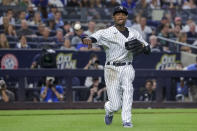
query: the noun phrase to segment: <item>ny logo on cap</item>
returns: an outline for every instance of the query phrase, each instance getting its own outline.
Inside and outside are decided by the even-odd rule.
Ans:
[[[118,7],[122,10],[123,10],[123,6]]]

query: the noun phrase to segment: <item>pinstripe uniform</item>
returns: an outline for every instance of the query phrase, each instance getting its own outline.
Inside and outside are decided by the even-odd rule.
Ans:
[[[91,35],[91,37],[95,38],[98,42],[94,44],[102,45],[104,47],[106,54],[106,61],[104,70],[104,74],[106,85],[109,102],[108,100],[105,104],[105,109],[107,114],[112,115],[113,112],[118,111],[122,106],[122,121],[125,122],[130,122],[131,120],[131,111],[133,99],[133,87],[132,83],[134,79],[135,75],[135,72],[131,63],[133,59],[133,57],[132,52],[129,51],[125,49],[125,42],[129,41],[135,38],[142,42],[143,43],[147,46],[148,44],[137,31],[131,28],[128,28],[129,34],[127,38],[120,32],[118,30],[115,26],[108,27],[110,28],[100,30]],[[126,63],[125,65],[121,66],[117,66],[113,65],[114,62],[119,63]]]

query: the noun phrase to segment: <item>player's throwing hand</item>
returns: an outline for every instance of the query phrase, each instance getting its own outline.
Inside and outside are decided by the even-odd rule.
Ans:
[[[92,48],[92,40],[89,38],[83,38],[82,40],[83,44],[84,44],[88,45],[88,49]]]

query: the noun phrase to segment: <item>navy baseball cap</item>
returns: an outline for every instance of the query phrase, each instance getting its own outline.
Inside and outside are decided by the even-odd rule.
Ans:
[[[128,12],[126,8],[122,6],[116,6],[114,9],[113,16],[117,13],[121,12],[126,14],[127,16],[128,14]]]

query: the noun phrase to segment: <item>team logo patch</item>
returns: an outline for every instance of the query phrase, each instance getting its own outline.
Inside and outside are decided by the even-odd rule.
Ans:
[[[3,56],[1,62],[1,69],[18,69],[18,61],[16,57],[12,54],[7,54]]]

